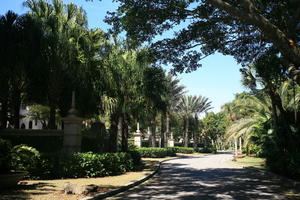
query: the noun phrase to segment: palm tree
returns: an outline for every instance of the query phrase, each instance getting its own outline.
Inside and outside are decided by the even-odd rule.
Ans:
[[[208,99],[208,98],[201,96],[189,96],[185,95],[187,96],[182,97],[178,105],[177,106],[177,111],[183,115],[184,121],[184,146],[187,147],[188,147],[189,135],[188,136],[189,128],[189,117],[195,114],[199,114],[203,112],[205,112],[211,109],[211,103]]]
[[[5,128],[8,120],[8,104],[10,89],[10,82],[12,71],[11,72],[12,66],[15,60],[14,51],[16,43],[14,40],[16,39],[16,23],[18,18],[17,14],[11,11],[7,11],[6,15],[0,16],[0,32],[1,36],[0,37],[1,43],[0,54],[1,58],[0,73],[0,102],[1,106],[0,119],[0,128]]]
[[[273,115],[272,101],[268,96],[264,95],[255,95],[246,94],[238,97],[234,100],[234,104],[232,106],[232,110],[236,110],[237,114],[243,113],[241,118],[235,121],[230,125],[226,131],[225,137],[229,140],[233,138],[237,138],[242,137],[244,141],[246,146],[250,143],[254,134],[256,134],[255,131],[265,124],[274,120]],[[281,101],[283,104],[282,106],[285,111],[298,113],[299,109],[300,93],[300,86],[296,86],[292,89],[292,85],[291,81],[285,81],[281,86],[278,91]],[[275,126],[269,131],[273,132]],[[295,92],[293,96],[293,94],[293,90]],[[294,116],[297,117],[297,114]],[[247,115],[244,114],[247,113]]]
[[[76,74],[79,71],[78,66],[85,65],[86,61],[85,55],[82,53],[85,51],[83,42],[88,38],[87,21],[85,12],[80,8],[71,3],[66,5],[60,0],[53,0],[51,4],[44,0],[28,0],[23,4],[30,9],[29,15],[39,22],[43,31],[42,50],[42,55],[45,67],[44,73],[47,73],[48,94],[47,94],[50,111],[49,128],[55,128],[55,112],[63,90],[63,86],[67,84],[64,80],[66,77],[66,73],[76,73],[71,76],[76,83]],[[86,44],[86,46],[92,46],[92,41]]]
[[[166,92],[164,98],[164,99],[166,103],[166,109],[164,113],[161,122],[162,120],[162,124],[161,141],[162,147],[167,147],[167,136],[169,135],[170,129],[170,113],[174,112],[176,109],[177,104],[178,106],[179,101],[184,93],[185,86],[183,85],[179,85],[180,80],[176,78],[170,73],[168,73],[166,77]],[[165,125],[165,129],[163,128]]]
[[[271,103],[270,99],[266,96],[258,97],[250,95],[247,95],[242,98],[237,99],[235,100],[235,104],[233,109],[238,110],[240,110],[240,112],[245,112],[249,113],[248,116],[245,116],[237,120],[233,121],[233,123],[227,128],[225,136],[228,140],[235,138],[234,139],[241,137],[242,137],[246,145],[250,142],[253,131],[258,125],[263,124],[270,120],[272,115],[272,110]]]

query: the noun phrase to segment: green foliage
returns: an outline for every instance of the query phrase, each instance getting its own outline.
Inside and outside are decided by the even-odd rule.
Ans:
[[[176,154],[177,153],[173,150],[175,149],[165,148],[150,147],[152,148],[141,147],[143,148],[139,148],[136,150],[140,153],[141,157],[154,158],[161,158],[169,156],[175,156]]]
[[[295,64],[295,66],[299,66],[300,61],[299,48],[296,44],[299,42],[298,13],[297,9],[299,6],[298,1],[288,1],[284,3],[276,0],[264,1],[223,1],[215,0],[201,1],[195,0],[185,1],[181,0],[167,1],[129,0],[117,0],[120,4],[118,10],[109,14],[106,21],[113,25],[113,29],[117,32],[126,31],[128,36],[141,43],[145,41],[152,41],[152,48],[156,59],[165,64],[172,63],[175,71],[182,72],[191,72],[201,66],[200,62],[202,58],[217,52],[227,55],[233,56],[237,61],[246,65],[252,62],[271,47],[276,46],[287,59]],[[172,37],[167,37],[157,41],[157,36],[173,30]],[[290,37],[290,44],[286,43],[283,39],[289,35],[295,35]],[[274,32],[281,33],[274,37]],[[264,38],[263,41],[258,38]],[[286,24],[290,25],[288,28]]]
[[[214,147],[205,147],[201,149],[199,149],[200,154],[201,153],[217,153],[217,149]]]
[[[217,147],[217,145],[221,145],[219,142],[225,140],[223,139],[225,132],[226,128],[229,124],[229,121],[227,117],[222,113],[216,113],[210,112],[212,113],[209,113],[201,120],[202,124],[201,134],[202,140],[206,140],[206,144],[210,144],[213,139],[215,147]],[[218,147],[221,148],[221,146]]]
[[[131,156],[133,164],[134,169],[138,168],[142,163],[141,160],[142,162],[141,158],[141,154],[136,150],[138,149],[133,149],[135,150],[130,150],[126,153],[129,153]]]
[[[171,150],[175,153],[177,153],[190,154],[194,153],[194,149],[193,148],[185,147],[167,147],[167,149]]]
[[[10,142],[7,140],[1,139],[0,137],[0,169],[1,173],[4,172],[9,172],[7,171],[11,170],[11,150],[12,146]]]
[[[42,163],[40,152],[35,149],[35,148],[25,145],[17,145],[12,148],[12,153],[11,151],[12,157],[12,166],[17,170],[23,171],[27,171],[28,172],[30,177],[33,178],[37,178],[40,172],[40,168]]]
[[[74,178],[85,177],[89,178],[90,177],[98,177],[112,175],[117,175],[134,169],[134,163],[138,163],[138,155],[133,159],[130,153],[123,153],[125,152],[117,153],[113,153],[95,154],[91,152],[87,152],[85,153],[76,153],[63,158],[61,162],[61,170],[62,170],[60,175],[63,177]]]

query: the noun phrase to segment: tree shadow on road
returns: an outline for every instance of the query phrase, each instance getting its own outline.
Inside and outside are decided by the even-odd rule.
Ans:
[[[289,198],[285,195],[288,191],[296,189],[276,176],[273,176],[266,172],[250,169],[224,168],[199,170],[190,168],[185,168],[185,164],[173,163],[165,163],[160,173],[152,180],[142,185],[120,195],[119,196],[120,199],[202,199],[208,200],[223,199],[236,199],[240,200],[261,199],[265,200],[272,199],[296,199],[294,198]],[[300,191],[298,187],[298,192]]]

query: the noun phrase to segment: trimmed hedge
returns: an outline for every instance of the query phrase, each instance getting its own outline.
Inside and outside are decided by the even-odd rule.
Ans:
[[[176,155],[176,151],[175,153],[174,149],[166,148],[150,147],[152,148],[141,147],[143,148],[139,148],[136,150],[140,153],[141,157],[156,158],[161,158],[169,156],[174,156]]]
[[[170,149],[176,153],[190,154],[194,153],[194,149],[193,148],[185,147],[168,147],[168,149]]]
[[[84,153],[76,153],[72,155],[66,157],[62,160],[61,165],[62,172],[61,176],[71,178],[88,177],[86,178],[94,177],[98,177],[121,174],[134,169],[133,163],[133,159],[129,153],[113,153],[95,154],[91,152]]]

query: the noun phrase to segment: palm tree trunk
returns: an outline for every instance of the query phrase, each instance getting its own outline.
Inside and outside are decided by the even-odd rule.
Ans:
[[[119,151],[119,147],[122,146],[123,134],[123,116],[121,112],[118,116],[117,131],[116,146],[117,144],[117,151]]]
[[[168,145],[168,137],[170,130],[170,118],[168,110],[166,113],[166,126],[165,124],[166,128],[166,129],[164,133],[164,147],[167,147]]]
[[[110,118],[110,124],[111,122],[110,131],[109,140],[110,146],[109,151],[112,152],[117,152],[117,140],[118,136],[117,138],[118,132],[118,115],[115,113],[113,113]]]
[[[5,129],[7,124],[8,118],[7,114],[8,110],[8,107],[7,98],[5,99],[2,101],[1,100],[1,105],[0,120],[0,129]]]
[[[156,112],[155,112],[152,119],[151,120],[151,134],[149,140],[150,138],[149,145],[151,147],[155,147],[156,145]]]
[[[20,121],[20,112],[21,96],[21,91],[19,89],[15,89],[13,93],[13,109],[14,113],[13,114],[13,121],[14,127],[15,129],[19,129]]]
[[[189,138],[188,138],[189,124],[189,118],[187,117],[185,117],[185,123],[184,138],[184,147],[188,147],[188,142]]]
[[[124,113],[123,116],[123,124],[122,139],[122,152],[127,152],[128,150],[128,121],[126,113]]]
[[[166,122],[165,117],[165,113],[161,113],[160,128],[161,126],[160,131],[160,147],[164,147],[165,141],[164,143],[165,139],[165,134],[164,136],[165,132],[165,120]]]
[[[52,103],[50,103],[50,114],[49,118],[48,127],[50,129],[56,129],[55,120],[56,122],[56,115],[55,117],[56,111],[56,106]]]

